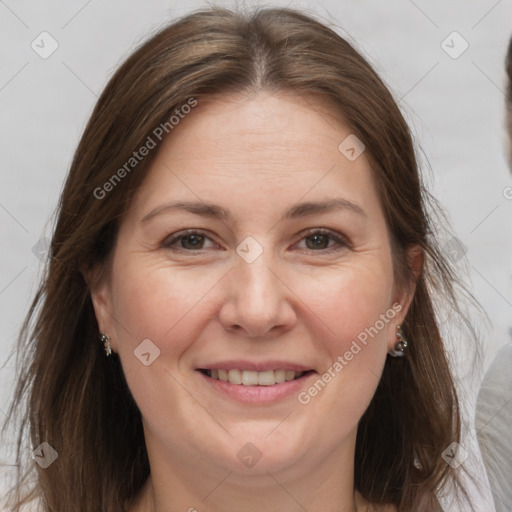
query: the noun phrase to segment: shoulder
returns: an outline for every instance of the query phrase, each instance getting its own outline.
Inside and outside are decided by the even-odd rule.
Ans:
[[[389,504],[384,506],[383,506],[379,512],[397,512],[398,510],[396,506],[391,504]]]
[[[371,504],[363,498],[361,494],[357,490],[355,493],[355,500],[357,508],[357,512],[397,512],[398,510],[396,506],[392,504],[377,505]]]
[[[512,419],[512,342],[500,349],[484,377],[477,399],[475,421],[476,432],[481,454],[496,503],[500,500],[504,503],[512,502],[512,498],[510,490],[510,475],[512,471],[512,431],[510,427]]]
[[[501,372],[506,373],[511,378],[510,366],[512,363],[512,343],[508,343],[499,349],[486,374],[484,381],[488,376],[493,374],[497,372]],[[506,369],[510,370],[507,372],[505,372]]]
[[[398,512],[398,508],[393,504],[380,504],[382,505],[371,504],[367,501],[356,490],[356,500],[357,512]],[[439,500],[436,496],[431,495],[427,502],[429,503],[428,508],[429,512],[443,512],[443,509]],[[422,510],[426,510],[425,505],[422,508]]]
[[[479,401],[487,399],[494,394],[498,394],[504,398],[508,396],[508,401],[512,396],[512,343],[509,343],[500,348],[485,375],[479,393]]]

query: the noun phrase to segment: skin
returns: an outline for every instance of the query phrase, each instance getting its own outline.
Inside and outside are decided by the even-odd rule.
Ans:
[[[281,92],[259,92],[249,96],[235,95],[204,99],[167,137],[123,220],[107,274],[91,293],[100,329],[111,336],[113,350],[119,354],[129,387],[141,411],[151,469],[150,479],[128,509],[133,512],[274,510],[340,512],[366,511],[367,505],[353,487],[353,462],[357,424],[373,396],[387,356],[396,341],[396,328],[405,316],[414,288],[399,290],[394,281],[388,232],[365,153],[351,162],[337,148],[352,130],[329,113],[329,106],[320,99]],[[282,360],[303,364],[315,370],[310,385],[349,349],[354,338],[398,302],[403,308],[306,406],[298,402],[297,393],[268,405],[240,403],[213,390],[196,368],[225,359]],[[211,202],[231,211],[230,219],[211,219],[187,211],[169,210],[142,221],[153,209],[173,200]],[[364,215],[347,208],[293,219],[279,220],[297,202],[326,200],[340,197],[362,208]],[[239,256],[235,249],[249,235],[263,247],[263,253],[251,264]],[[133,353],[143,339],[151,339],[161,354],[147,367]],[[165,245],[171,235],[193,227],[207,236],[197,250],[186,237]],[[263,456],[252,468],[244,466],[236,455],[250,441]],[[325,227],[334,237],[320,237],[320,249],[309,231]]]

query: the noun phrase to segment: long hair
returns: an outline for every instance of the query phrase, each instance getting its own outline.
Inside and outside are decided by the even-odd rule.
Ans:
[[[506,58],[507,85],[506,94],[507,127],[508,131],[509,161],[511,169],[512,169],[512,38],[509,43],[508,52]]]
[[[11,510],[17,510],[33,498],[38,498],[45,512],[79,511],[84,512],[118,512],[139,490],[150,474],[140,412],[129,391],[117,354],[107,359],[98,340],[98,327],[83,269],[106,264],[115,242],[118,226],[160,145],[153,130],[169,121],[174,112],[193,98],[198,102],[207,95],[265,90],[322,95],[365,145],[392,243],[395,278],[406,287],[412,280],[405,249],[416,243],[424,253],[424,264],[403,329],[410,342],[406,358],[388,358],[377,390],[358,427],[355,462],[355,485],[365,499],[374,504],[394,503],[400,511],[430,512],[437,510],[436,489],[458,482],[457,472],[443,460],[443,451],[460,437],[460,408],[436,313],[434,294],[456,308],[455,277],[435,237],[432,222],[425,208],[430,199],[421,181],[411,133],[393,97],[369,63],[348,42],[329,27],[303,13],[284,8],[258,9],[249,14],[214,7],[190,14],[159,31],[127,58],[110,80],[97,103],[75,153],[60,200],[47,266],[39,289],[30,308],[19,338],[20,368],[15,395],[8,416],[18,420],[17,458],[21,465],[28,440],[32,449],[46,441],[58,454],[58,459],[45,470],[33,462],[19,473]],[[157,147],[121,180],[111,181],[113,176],[152,134]],[[103,196],[106,182],[110,183],[108,195]]]
[[[506,59],[506,69],[508,77],[507,94],[507,100],[509,105],[509,107],[512,102],[512,38],[509,43],[508,51]]]

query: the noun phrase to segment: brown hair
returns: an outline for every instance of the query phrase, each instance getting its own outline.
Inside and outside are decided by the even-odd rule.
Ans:
[[[509,137],[510,163],[512,166],[512,38],[509,44],[508,51],[506,59],[506,71],[508,76],[507,85],[506,99],[507,107],[507,124]]]
[[[507,101],[508,99],[509,105],[512,103],[512,38],[509,43],[508,51],[507,55],[506,64],[506,68],[508,76]]]
[[[40,497],[45,511],[118,512],[140,489],[150,472],[139,410],[129,392],[117,354],[107,359],[98,340],[98,327],[83,269],[105,264],[115,243],[118,225],[156,152],[149,154],[101,200],[93,192],[104,185],[156,128],[192,97],[200,101],[205,95],[265,90],[286,90],[301,94],[316,93],[327,99],[367,147],[393,247],[396,276],[404,285],[412,281],[405,255],[407,247],[417,243],[424,253],[424,264],[403,329],[410,341],[405,358],[388,358],[374,398],[360,421],[356,445],[355,484],[365,499],[375,504],[393,503],[402,511],[432,512],[437,509],[436,489],[459,481],[456,472],[443,460],[441,452],[460,437],[460,415],[456,391],[442,341],[432,299],[434,291],[455,308],[454,275],[436,242],[425,206],[429,196],[421,183],[411,133],[393,97],[368,62],[344,39],[334,31],[305,14],[287,9],[259,9],[249,14],[214,8],[192,13],[163,29],[135,51],[114,74],[98,101],[76,151],[60,201],[47,268],[20,335],[19,348],[23,356],[15,397],[8,415],[21,411],[16,455],[21,465],[26,430],[33,448],[46,440],[59,454],[57,461],[45,470],[33,464],[18,479],[14,511],[31,498]],[[33,492],[20,493],[33,471],[37,470]]]

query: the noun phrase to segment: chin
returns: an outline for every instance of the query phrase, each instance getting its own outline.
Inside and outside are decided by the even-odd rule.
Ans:
[[[304,459],[310,460],[310,456],[319,457],[324,452],[330,452],[329,447],[325,446],[324,451],[319,443],[320,437],[315,434],[316,428],[304,426],[286,424],[294,413],[292,412],[287,420],[285,415],[279,420],[250,422],[246,421],[238,425],[232,425],[229,430],[233,437],[223,436],[223,441],[216,445],[222,449],[222,453],[217,453],[213,457],[217,464],[221,464],[224,470],[241,475],[265,475],[286,472],[304,471]]]

